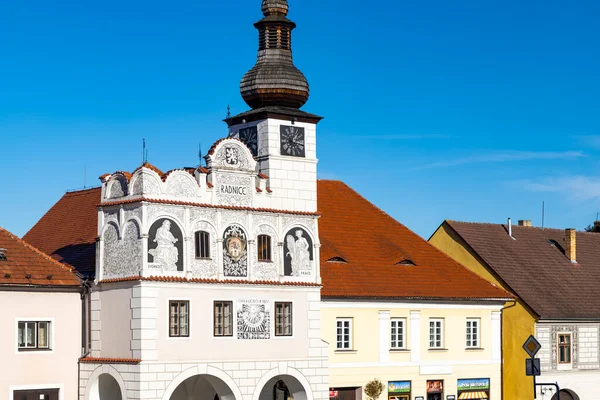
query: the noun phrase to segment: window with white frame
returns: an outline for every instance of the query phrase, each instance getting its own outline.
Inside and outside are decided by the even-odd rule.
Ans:
[[[469,318],[466,322],[466,348],[480,348],[480,319],[474,318]]]
[[[572,353],[571,334],[558,334],[558,364],[572,364],[572,356],[571,358]]]
[[[391,349],[406,349],[405,336],[405,319],[399,318],[395,318],[390,320],[390,335],[391,343],[390,345]]]
[[[429,348],[434,349],[442,349],[444,344],[443,339],[444,320],[437,318],[435,319],[430,319],[429,324]]]
[[[39,350],[51,350],[51,322],[47,321],[18,321],[18,351]]]
[[[352,319],[348,318],[341,319],[337,319],[336,323],[337,325],[337,333],[336,348],[339,350],[352,350]]]
[[[169,301],[169,337],[190,337],[189,326],[189,301]]]
[[[292,329],[292,302],[275,302],[275,336],[292,336],[293,332]]]
[[[229,337],[233,336],[233,303],[230,301],[214,301],[214,337]]]

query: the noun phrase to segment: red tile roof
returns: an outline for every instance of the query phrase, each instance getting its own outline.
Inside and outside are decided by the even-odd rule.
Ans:
[[[319,287],[322,285],[311,282],[284,282],[260,280],[256,281],[236,280],[223,280],[203,278],[194,278],[190,279],[181,277],[157,276],[144,277],[138,276],[132,276],[130,277],[108,279],[100,281],[100,283],[112,283],[138,281],[160,282],[175,283],[189,283],[212,284],[229,284],[252,285],[268,285],[308,287]]]
[[[499,224],[488,224],[445,221],[444,224],[454,230],[465,242],[514,293],[542,318],[551,319],[600,319],[600,297],[597,292],[600,285],[600,233],[576,232],[576,265],[565,256],[564,247],[565,230],[516,226],[512,227],[513,240],[508,234],[507,226]]]
[[[95,268],[97,225],[97,215],[96,204],[101,200],[101,187],[81,191],[66,193],[37,223],[24,237],[24,240],[30,243],[59,261],[75,267],[83,276],[93,276]]]
[[[489,283],[450,258],[368,201],[341,181],[320,180],[318,184],[318,209],[322,216],[319,220],[319,232],[321,243],[321,272],[323,283],[322,298],[395,299],[505,299],[513,297],[503,290]],[[415,265],[396,265],[400,260],[413,260]],[[347,262],[326,262],[337,257]]]
[[[20,285],[78,287],[81,285],[80,280],[70,268],[60,263],[6,230],[0,227],[0,246],[7,258],[0,260],[0,285]]]

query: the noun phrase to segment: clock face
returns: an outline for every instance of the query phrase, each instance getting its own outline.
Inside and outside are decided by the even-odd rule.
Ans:
[[[281,152],[282,156],[283,155],[298,157],[305,157],[305,132],[304,128],[293,126],[283,126],[283,124],[280,128]]]
[[[239,130],[238,136],[241,141],[246,144],[246,145],[250,150],[256,158],[258,151],[257,128],[256,126],[252,126],[254,127],[244,128]]]

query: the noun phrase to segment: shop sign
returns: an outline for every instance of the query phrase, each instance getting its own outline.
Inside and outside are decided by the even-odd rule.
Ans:
[[[415,396],[415,400],[424,400],[424,397],[420,396],[416,397]]]
[[[443,381],[427,381],[427,393],[439,393],[443,392]]]
[[[330,390],[329,393],[329,397],[332,398],[337,398],[339,393],[337,390]]]
[[[392,382],[388,382],[388,393],[395,393],[393,394],[400,393],[410,393],[411,391],[411,382],[409,381],[390,381]]]
[[[458,381],[457,387],[458,391],[485,390],[488,390],[490,387],[490,379],[463,379]]]
[[[447,395],[447,400],[456,400],[456,399],[455,395]]]

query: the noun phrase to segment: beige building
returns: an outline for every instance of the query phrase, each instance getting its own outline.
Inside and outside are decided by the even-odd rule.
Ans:
[[[396,400],[501,399],[501,313],[505,302],[512,298],[508,293],[480,278],[446,256],[408,229],[384,213],[341,182],[321,181],[319,185],[319,210],[322,214],[319,224],[321,243],[321,267],[323,283],[321,310],[321,326],[323,338],[329,345],[330,400],[352,400],[362,398],[365,384],[377,377],[388,387],[382,397]]]
[[[0,359],[3,365],[0,383],[0,398],[12,400],[36,399],[45,400],[65,400],[77,398],[78,388],[77,374],[78,368],[77,361],[81,354],[82,311],[81,286],[78,277],[67,267],[62,265],[0,227],[0,312],[0,320],[3,324],[0,334]]]

